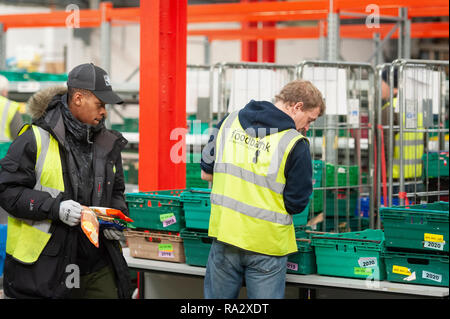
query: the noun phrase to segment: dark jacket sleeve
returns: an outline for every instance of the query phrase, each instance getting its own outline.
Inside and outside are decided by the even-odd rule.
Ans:
[[[312,192],[312,165],[308,142],[304,140],[300,140],[293,148],[287,159],[285,170],[286,184],[283,195],[286,210],[291,214],[302,213],[308,204],[310,196]]]
[[[36,183],[35,172],[36,150],[36,143],[32,130],[28,130],[17,138],[11,145],[6,156],[0,162],[0,205],[10,214],[15,217],[33,220],[42,220],[46,219],[59,220],[59,206],[62,196],[61,194],[56,198],[52,198],[49,193],[33,189]]]
[[[201,164],[200,162],[201,169],[205,172],[209,174],[213,174],[213,170],[215,161],[215,154],[216,138],[220,128],[226,117],[224,117],[217,125],[217,126],[212,128],[211,134],[208,142],[205,146],[202,151]]]
[[[115,208],[120,210],[129,217],[129,213],[124,194],[125,190],[125,186],[123,169],[122,158],[119,152],[118,158],[115,164],[116,170],[114,177],[114,184],[112,194],[111,204],[111,208]]]

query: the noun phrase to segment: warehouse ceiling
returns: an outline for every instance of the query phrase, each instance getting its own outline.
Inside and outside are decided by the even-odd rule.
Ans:
[[[94,8],[102,1],[96,0],[0,0],[0,4],[5,4],[17,6],[39,6],[59,8],[65,8],[67,5],[72,4],[78,5],[81,8]],[[134,7],[139,6],[140,0],[108,0],[108,2],[112,2],[114,7]],[[240,2],[240,0],[188,0],[188,4],[204,4],[227,3]]]

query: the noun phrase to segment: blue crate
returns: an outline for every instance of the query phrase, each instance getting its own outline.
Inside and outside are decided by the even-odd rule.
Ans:
[[[3,271],[4,263],[6,256],[6,245],[7,229],[7,225],[0,224],[0,275],[1,277],[3,275]]]

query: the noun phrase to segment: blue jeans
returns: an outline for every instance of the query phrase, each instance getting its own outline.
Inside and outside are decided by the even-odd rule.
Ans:
[[[287,261],[287,256],[280,257],[264,255],[243,250],[233,246],[222,243],[214,239],[210,251],[206,271],[204,283],[204,297],[208,299],[235,299],[237,298],[244,279],[246,284],[248,298],[253,299],[280,299],[284,298]]]

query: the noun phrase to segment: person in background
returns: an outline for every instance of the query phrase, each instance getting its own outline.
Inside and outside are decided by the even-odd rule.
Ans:
[[[386,161],[389,157],[393,157],[392,164],[392,176],[394,180],[398,182],[400,177],[400,135],[398,126],[400,122],[400,114],[398,102],[398,72],[396,68],[393,73],[393,83],[390,85],[389,72],[385,69],[382,73],[381,91],[382,105],[381,122],[383,126],[390,126],[389,118],[392,111],[393,115],[394,136],[393,155],[390,152],[389,128],[384,130],[385,151]],[[416,193],[423,191],[423,184],[421,179],[423,162],[422,157],[424,153],[424,133],[420,132],[403,132],[403,177],[405,184],[404,192],[409,193]],[[415,127],[419,130],[423,129],[423,114],[418,112],[415,123]],[[393,186],[393,195],[403,197],[398,186]],[[409,197],[414,202],[420,202],[419,196]],[[391,107],[390,98],[390,90],[393,89],[393,104]],[[402,124],[405,126],[405,122]]]
[[[283,298],[285,291],[285,279],[288,255],[297,252],[292,214],[300,213],[307,207],[312,190],[312,163],[309,148],[309,143],[305,136],[310,124],[324,113],[325,107],[321,92],[309,81],[297,80],[287,84],[275,98],[275,103],[251,100],[244,108],[228,115],[219,125],[218,131],[210,136],[210,141],[203,150],[201,163],[202,179],[212,181],[211,202],[211,212],[208,235],[214,238],[208,259],[204,284],[204,298],[237,298],[244,279],[249,298]]]
[[[12,100],[8,99],[9,83],[8,79],[4,76],[0,74],[0,142],[5,144],[0,154],[0,159],[3,158],[5,152],[11,141],[15,139],[20,129],[22,128],[23,124],[22,118],[20,112],[19,112],[21,104]],[[0,224],[7,224],[7,214],[0,206]]]
[[[108,75],[104,70],[89,62],[75,67],[68,75],[67,87],[55,87],[38,92],[28,101],[28,111],[32,117],[32,125],[25,126],[12,144],[7,154],[0,162],[0,205],[9,213],[5,264],[4,269],[4,292],[7,298],[131,298],[131,282],[127,264],[122,254],[119,240],[122,233],[115,229],[100,229],[98,249],[91,243],[80,227],[82,205],[116,208],[128,215],[124,194],[125,187],[122,166],[121,151],[127,142],[120,133],[105,128],[104,121],[107,115],[105,104],[119,104],[123,101],[113,92]]]
[[[6,142],[14,140],[16,138],[19,131],[22,127],[23,123],[21,115],[19,111],[20,107],[20,103],[8,99],[9,83],[8,79],[4,76],[0,74],[0,138],[0,142]]]

